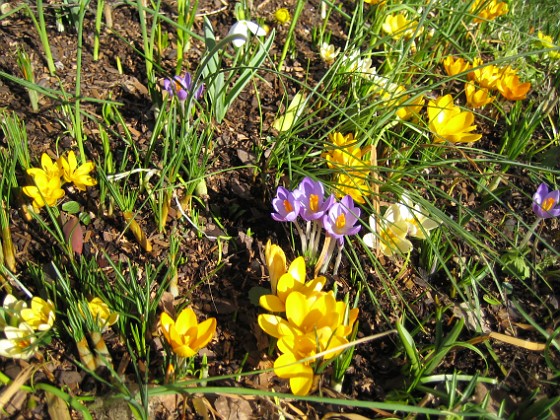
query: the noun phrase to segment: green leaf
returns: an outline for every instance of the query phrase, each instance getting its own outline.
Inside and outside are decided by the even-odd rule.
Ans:
[[[305,97],[301,92],[298,92],[293,98],[285,114],[276,119],[273,123],[273,127],[280,132],[288,131],[292,127],[299,117],[303,111],[305,102],[304,103]]]
[[[419,354],[414,341],[410,334],[405,328],[400,321],[397,321],[396,328],[402,343],[409,358],[410,359],[411,369],[415,374],[420,374],[420,361]]]
[[[267,289],[263,287],[257,286],[255,286],[250,289],[248,293],[249,299],[251,303],[252,304],[258,307],[259,305],[259,300],[261,296],[266,295],[271,293],[270,289]]]
[[[61,209],[62,207],[62,210],[70,214],[77,214],[80,210],[80,206],[78,202],[74,201],[70,201],[62,204]]]

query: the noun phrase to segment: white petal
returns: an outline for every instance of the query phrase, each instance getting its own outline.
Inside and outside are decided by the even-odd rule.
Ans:
[[[239,37],[231,42],[237,48],[241,47],[247,40],[248,28],[246,22],[242,20],[237,22],[233,25],[228,33],[228,36],[233,35]]]
[[[245,21],[245,23],[247,27],[254,35],[259,36],[265,36],[266,34],[266,30],[258,25],[257,23],[250,21]]]
[[[377,239],[373,233],[368,233],[364,235],[363,240],[364,244],[370,248],[376,248],[377,246]]]

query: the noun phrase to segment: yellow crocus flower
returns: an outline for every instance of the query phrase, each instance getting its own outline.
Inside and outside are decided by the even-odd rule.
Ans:
[[[39,297],[33,297],[31,303],[31,308],[23,308],[20,313],[23,320],[36,331],[47,331],[51,329],[54,323],[56,317],[55,312],[54,304],[49,300],[46,301]]]
[[[47,172],[44,171],[38,168],[30,168],[28,173],[34,169],[37,169],[33,173],[33,180],[36,186],[26,186],[22,188],[23,193],[33,199],[33,207],[36,209],[40,209],[46,205],[51,206],[55,206],[59,200],[66,194],[61,187],[61,181],[59,177],[54,177],[49,179]]]
[[[175,321],[165,312],[161,314],[160,321],[162,332],[166,340],[171,347],[174,353],[181,357],[191,357],[197,354],[200,349],[204,347],[210,342],[216,331],[217,323],[215,318],[209,318],[199,324],[195,312],[189,307],[183,310]]]
[[[89,161],[79,166],[75,155],[73,151],[69,151],[67,159],[63,157],[60,158],[63,172],[62,175],[67,182],[72,182],[76,188],[84,192],[88,186],[93,186],[97,184],[97,181],[89,174],[94,170],[95,166],[93,162]]]
[[[454,76],[458,74],[463,73],[471,68],[471,64],[462,58],[458,58],[456,59],[452,56],[448,56],[443,60],[443,65],[447,75],[450,76]]]
[[[446,141],[453,143],[471,143],[479,140],[483,135],[471,132],[476,129],[476,125],[473,125],[474,119],[473,113],[468,111],[464,111],[459,107],[454,105],[452,96],[448,94],[437,99],[429,101],[427,109],[429,121],[429,129],[434,134],[434,143],[442,143]]]

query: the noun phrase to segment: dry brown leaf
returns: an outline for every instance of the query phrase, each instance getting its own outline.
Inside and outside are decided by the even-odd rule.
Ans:
[[[209,412],[206,404],[205,403],[206,398],[197,396],[193,396],[195,397],[192,397],[192,403],[193,407],[198,415],[202,417],[204,420],[208,420],[210,419],[209,414]]]
[[[4,391],[0,396],[0,412],[3,411],[14,395],[20,390],[21,386],[25,384],[32,374],[33,370],[33,366],[29,365],[22,369],[18,375],[10,384]]]
[[[64,420],[71,420],[71,417],[68,408],[67,404],[59,397],[51,393],[46,392],[46,397],[48,408],[48,412],[51,419]]]
[[[253,411],[252,407],[248,401],[242,398],[235,398],[232,396],[226,396],[222,395],[217,398],[214,404],[214,406],[219,415],[225,420],[237,420],[250,419],[252,415]]]
[[[322,420],[331,419],[339,419],[358,420],[369,420],[369,418],[358,414],[344,413],[327,413],[321,418]]]
[[[527,350],[540,352],[546,350],[546,345],[542,343],[533,342],[525,340],[499,333],[492,332],[488,334],[489,337],[499,341],[519,347],[523,348]]]
[[[141,227],[136,221],[132,212],[125,211],[127,212],[123,212],[123,216],[130,229],[137,241],[140,245],[146,252],[152,252],[152,247],[151,243],[144,232]]]

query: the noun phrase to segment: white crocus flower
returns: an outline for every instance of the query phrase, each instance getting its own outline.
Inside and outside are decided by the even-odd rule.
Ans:
[[[408,234],[413,237],[423,240],[428,236],[430,231],[438,226],[438,223],[424,215],[422,209],[418,204],[414,204],[408,195],[404,194],[401,199],[401,203],[398,204],[401,219],[405,221],[408,225]]]
[[[320,55],[322,59],[326,64],[331,65],[339,54],[340,52],[340,48],[335,49],[334,45],[323,42],[321,45],[320,50]]]
[[[244,45],[248,38],[250,32],[256,36],[265,36],[267,33],[265,29],[254,22],[245,20],[239,20],[232,26],[228,34],[228,35],[236,35],[242,37],[233,40],[232,42],[235,47],[238,48]]]
[[[0,356],[27,360],[35,353],[35,347],[33,344],[36,338],[33,330],[31,326],[24,322],[22,322],[18,327],[6,326],[4,329],[4,333],[7,339],[0,339]]]
[[[10,294],[7,294],[4,299],[2,308],[0,306],[0,331],[2,331],[8,326],[17,326],[21,321],[21,310],[27,307],[27,304],[22,300],[17,299],[17,298]]]
[[[363,239],[366,246],[374,249],[378,248],[382,254],[388,257],[401,254],[405,254],[411,251],[413,247],[412,243],[406,238],[408,231],[408,223],[400,217],[400,212],[397,204],[393,204],[387,210],[379,224],[377,222],[374,216],[370,216],[369,221],[372,232],[364,235]]]

